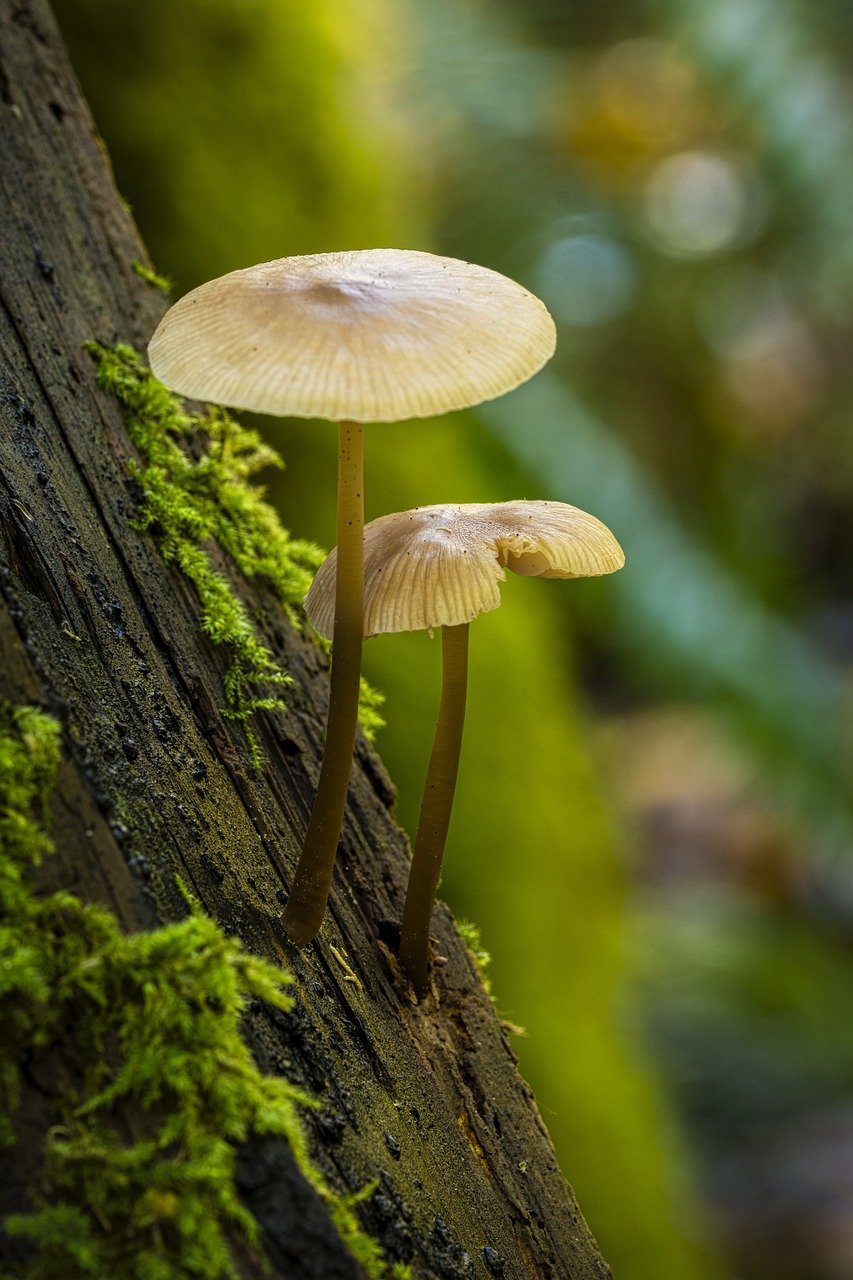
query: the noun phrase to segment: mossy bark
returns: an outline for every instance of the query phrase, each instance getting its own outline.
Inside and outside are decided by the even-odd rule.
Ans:
[[[322,1108],[306,1117],[317,1165],[340,1192],[378,1184],[357,1212],[393,1260],[410,1261],[416,1277],[603,1277],[608,1274],[556,1164],[551,1144],[478,973],[445,908],[438,908],[433,925],[442,957],[430,996],[417,1006],[401,980],[387,944],[401,913],[408,862],[407,843],[392,818],[393,790],[380,763],[360,736],[328,918],[317,942],[301,954],[287,944],[280,921],[315,789],[327,700],[327,660],[287,623],[274,599],[242,581],[223,555],[219,564],[256,618],[260,637],[294,679],[286,712],[257,714],[254,726],[267,763],[255,772],[241,727],[221,716],[227,657],[202,636],[193,587],[157,553],[156,531],[133,527],[139,497],[126,467],[134,453],[116,400],[98,389],[85,341],[130,342],[142,351],[166,300],[132,267],[145,257],[129,216],[112,187],[108,166],[47,8],[40,0],[0,1],[0,697],[44,706],[62,723],[64,755],[51,813],[58,854],[43,866],[44,888],[62,887],[111,907],[128,930],[174,919],[185,911],[175,877],[180,874],[209,913],[254,951],[291,969],[295,1010],[251,1009],[247,1035],[263,1068],[284,1073],[319,1098]],[[274,1278],[355,1277],[359,1271],[283,1143],[267,1142],[242,1152],[240,1179],[245,1201],[262,1224]],[[19,1117],[20,1140],[0,1171],[0,1212],[25,1207],[38,1178],[39,1154],[55,1098],[74,1069],[57,1046],[51,1073],[29,1074]],[[9,1242],[0,1244],[0,1265],[12,1260]]]

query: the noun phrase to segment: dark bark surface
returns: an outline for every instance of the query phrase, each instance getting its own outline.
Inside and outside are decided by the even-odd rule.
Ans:
[[[602,1277],[609,1276],[558,1168],[550,1142],[478,974],[444,907],[436,912],[435,933],[443,957],[430,995],[417,1006],[400,980],[388,947],[388,921],[399,921],[409,854],[391,814],[393,790],[376,755],[360,740],[329,916],[318,941],[302,954],[288,947],[279,922],[318,772],[328,684],[325,658],[286,622],[272,600],[243,583],[238,590],[260,617],[263,638],[295,679],[285,713],[254,717],[267,765],[254,774],[241,731],[221,716],[223,657],[202,638],[192,587],[160,559],[153,536],[134,530],[135,500],[126,465],[133,452],[117,402],[97,389],[85,340],[126,341],[142,350],[165,304],[160,294],[135,274],[130,263],[144,256],[133,225],[112,186],[109,169],[48,10],[39,0],[0,1],[0,697],[43,705],[62,721],[65,757],[52,806],[58,854],[46,867],[47,882],[111,906],[127,928],[146,927],[184,914],[174,875],[181,874],[210,914],[257,953],[284,964],[295,974],[295,1008],[287,1016],[259,1005],[248,1018],[248,1034],[261,1065],[301,1083],[322,1101],[322,1110],[306,1118],[318,1164],[339,1191],[380,1182],[358,1213],[392,1258],[410,1259],[418,1277]],[[267,1142],[242,1153],[239,1176],[246,1201],[264,1226],[274,1277],[341,1279],[358,1273],[283,1144]],[[40,1104],[37,1083],[30,1082],[22,1115],[29,1131],[6,1170],[6,1204],[22,1204],[38,1164]]]

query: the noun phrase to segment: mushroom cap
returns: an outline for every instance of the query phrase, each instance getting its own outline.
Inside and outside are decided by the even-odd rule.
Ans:
[[[514,281],[490,269],[420,251],[377,249],[290,257],[236,271],[195,288],[168,310],[148,345],[152,370],[166,385],[185,396],[276,415],[374,422],[433,416],[489,400],[524,382],[550,358],[555,348],[555,326],[543,303]]]
[[[624,565],[624,552],[608,528],[593,516],[573,506],[558,502],[520,500],[495,504],[435,505],[383,516],[367,524],[364,531],[364,635],[458,625],[501,605],[498,584],[506,578],[505,568],[521,575],[551,578],[574,578],[610,574]],[[304,603],[311,625],[323,636],[332,637],[335,606],[336,552],[332,551],[318,570]]]

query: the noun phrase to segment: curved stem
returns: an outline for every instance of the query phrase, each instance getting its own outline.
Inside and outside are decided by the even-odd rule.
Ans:
[[[288,936],[299,948],[308,945],[319,930],[325,912],[345,808],[357,726],[363,628],[363,425],[341,422],[339,432],[336,588],[329,709],[324,755],[313,809],[283,921]]]
[[[459,762],[465,714],[469,624],[442,628],[443,681],[436,731],[428,769],[404,908],[400,947],[400,963],[420,997],[426,989],[430,923],[450,820]]]

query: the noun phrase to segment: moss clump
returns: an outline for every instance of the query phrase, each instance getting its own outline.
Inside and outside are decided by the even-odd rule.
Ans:
[[[457,926],[460,934],[475,963],[485,990],[493,1000],[491,981],[487,971],[492,959],[491,953],[483,947],[479,926],[470,921],[459,920]]]
[[[11,1142],[22,1064],[42,1055],[67,1067],[76,1084],[67,1090],[45,1139],[43,1178],[33,1211],[7,1217],[4,1230],[33,1242],[29,1260],[13,1274],[21,1280],[217,1280],[239,1276],[228,1238],[237,1231],[251,1246],[259,1245],[259,1225],[238,1198],[235,1179],[236,1148],[253,1135],[277,1135],[287,1140],[301,1171],[325,1202],[341,1236],[371,1278],[406,1274],[386,1266],[377,1242],[360,1230],[351,1198],[337,1196],[311,1164],[297,1110],[312,1101],[286,1080],[260,1074],[239,1031],[247,1002],[256,996],[282,1009],[289,1009],[288,974],[249,954],[200,911],[187,893],[189,917],[151,932],[125,935],[112,914],[64,892],[38,897],[29,885],[29,873],[53,847],[40,822],[58,758],[58,725],[39,711],[0,704],[0,1021],[5,1031],[0,1046],[0,1139]]]
[[[131,268],[138,276],[151,285],[167,295],[171,294],[173,287],[173,282],[167,277],[162,276],[158,274],[151,268],[141,262],[135,260],[131,262]]]
[[[42,1011],[51,998],[51,987],[44,963],[41,936],[41,913],[24,878],[27,872],[38,865],[51,846],[34,815],[37,808],[43,814],[59,754],[59,736],[57,723],[27,707],[14,714],[0,703],[0,1009],[3,1034],[0,1038],[0,1097],[8,1110],[0,1110],[0,1144],[11,1139],[9,1111],[16,1104],[20,1083],[21,1045],[37,1037]]]
[[[258,637],[248,612],[225,578],[213,567],[207,545],[215,540],[247,579],[261,579],[272,587],[292,622],[301,621],[301,603],[324,553],[313,543],[292,539],[252,478],[266,466],[284,466],[278,454],[262,442],[259,436],[216,407],[204,415],[189,414],[182,401],[157,380],[134,350],[123,343],[109,349],[93,341],[86,346],[96,361],[99,385],[120,399],[130,435],[143,461],[129,467],[143,494],[137,526],[155,529],[164,560],[176,563],[193,583],[201,605],[201,628],[214,644],[227,646],[232,659],[224,679],[225,703],[223,714],[244,724],[255,767],[262,764],[258,744],[248,719],[256,712],[280,710],[285,704],[276,692],[292,682]],[[362,683],[361,725],[370,738],[382,722],[378,710],[382,697]],[[197,457],[191,456],[178,442],[191,440]]]

